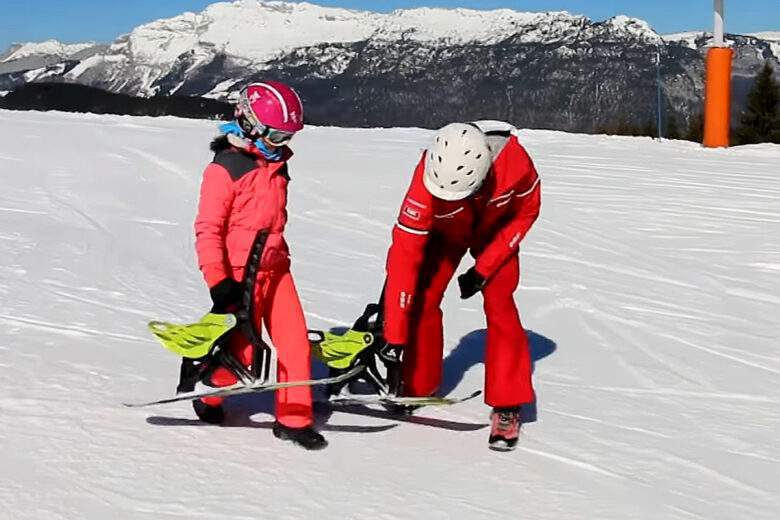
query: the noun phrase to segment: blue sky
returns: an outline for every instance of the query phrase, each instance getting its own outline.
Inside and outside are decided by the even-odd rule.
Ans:
[[[68,42],[76,42],[92,40],[106,42],[142,23],[163,17],[170,17],[185,11],[199,11],[212,2],[208,0],[129,0],[125,1],[95,0],[2,0],[0,23],[0,51],[6,48],[13,42],[37,41],[53,38]],[[712,0],[411,0],[369,1],[365,0],[312,0],[314,4],[380,11],[423,6],[440,7],[466,7],[478,9],[508,8],[527,11],[565,10],[599,20],[618,14],[625,14],[647,20],[656,30],[663,33],[710,28],[712,24]],[[728,30],[734,32],[751,32],[769,30],[780,30],[780,0],[726,0]]]

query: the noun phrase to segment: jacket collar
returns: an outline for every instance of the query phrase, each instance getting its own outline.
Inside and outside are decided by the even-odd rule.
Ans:
[[[231,148],[244,153],[250,156],[254,159],[262,162],[271,166],[277,163],[282,164],[289,160],[294,154],[288,146],[282,147],[282,156],[279,161],[269,162],[265,158],[253,143],[249,140],[233,134],[227,134],[216,137],[211,143],[210,148],[212,152],[217,153]]]

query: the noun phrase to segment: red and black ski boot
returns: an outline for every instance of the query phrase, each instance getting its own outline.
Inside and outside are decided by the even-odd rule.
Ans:
[[[515,449],[518,441],[521,425],[520,410],[516,407],[510,408],[494,408],[491,414],[491,430],[489,440],[489,449],[497,451],[511,451]]]

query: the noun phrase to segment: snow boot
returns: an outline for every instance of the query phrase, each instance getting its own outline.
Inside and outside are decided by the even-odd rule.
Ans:
[[[200,399],[196,399],[192,401],[193,409],[200,420],[206,423],[213,424],[221,424],[224,420],[225,417],[223,407],[220,405],[216,406],[212,406],[205,403]]]
[[[521,426],[520,411],[516,406],[511,408],[494,408],[491,414],[491,430],[489,440],[489,449],[497,451],[510,451],[514,450],[517,444]]]
[[[320,450],[325,448],[328,444],[324,437],[310,426],[301,428],[294,428],[286,426],[276,421],[273,427],[273,435],[279,439],[290,441],[297,445],[302,447],[307,450]]]

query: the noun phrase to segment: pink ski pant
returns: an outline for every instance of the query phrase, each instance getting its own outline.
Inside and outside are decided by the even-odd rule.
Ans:
[[[264,326],[277,353],[278,361],[278,378],[279,382],[307,380],[311,378],[310,348],[304,315],[297,291],[290,271],[283,272],[259,272],[255,292],[255,324],[258,331]],[[311,386],[301,386],[277,390],[275,397],[275,410],[277,421],[286,426],[296,428],[310,426],[313,420]],[[252,346],[244,335],[237,331],[232,333],[229,344],[229,348],[239,361],[247,367],[251,363]],[[219,367],[212,376],[212,383],[216,386],[227,386],[237,382],[235,375],[227,369]],[[214,406],[222,403],[222,398],[203,398],[204,403]]]

